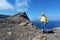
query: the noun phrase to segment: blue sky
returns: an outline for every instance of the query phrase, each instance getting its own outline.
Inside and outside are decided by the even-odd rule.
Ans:
[[[0,14],[11,15],[13,15],[17,13],[22,11],[26,11],[26,12],[28,16],[31,20],[34,20],[40,17],[43,11],[45,14],[46,14],[49,20],[60,20],[60,0],[0,0]]]

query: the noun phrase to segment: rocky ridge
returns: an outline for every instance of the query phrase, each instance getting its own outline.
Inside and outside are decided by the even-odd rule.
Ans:
[[[25,12],[22,12],[17,14],[13,16],[11,16],[6,18],[0,22],[0,40],[32,40],[32,38],[36,36],[38,34],[39,34],[40,31],[36,29],[36,26],[31,23],[28,17]]]

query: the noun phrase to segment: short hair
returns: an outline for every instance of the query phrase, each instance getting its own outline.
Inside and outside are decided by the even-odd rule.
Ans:
[[[43,16],[45,16],[44,12],[42,15]]]

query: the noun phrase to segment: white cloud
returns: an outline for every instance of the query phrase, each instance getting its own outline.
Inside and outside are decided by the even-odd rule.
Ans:
[[[29,1],[27,0],[16,0],[16,5],[17,11],[20,11],[18,12],[23,11],[27,11],[29,7],[29,3],[28,5]]]
[[[11,5],[11,4],[6,1],[8,0],[0,0],[0,10],[2,10],[6,9],[4,10],[9,9],[13,9],[13,5]]]
[[[16,0],[14,7],[12,4],[11,4],[6,0],[0,0],[0,10],[4,10],[11,9],[12,11],[17,10],[17,12],[23,11],[27,11],[29,7],[29,2],[32,0]],[[15,8],[15,6],[16,6],[16,7]]]

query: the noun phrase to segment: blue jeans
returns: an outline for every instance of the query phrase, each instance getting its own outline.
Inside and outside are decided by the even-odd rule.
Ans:
[[[42,22],[43,31],[46,32],[46,22]]]

